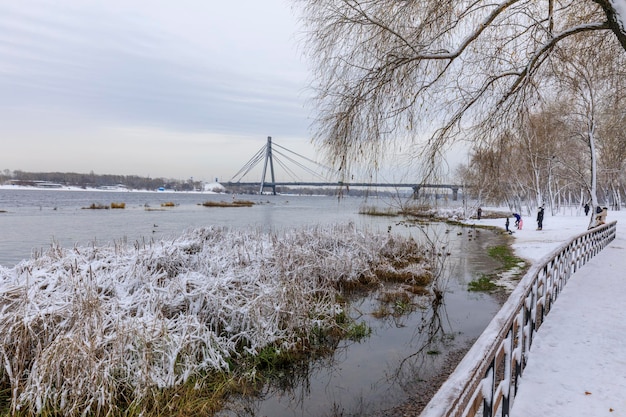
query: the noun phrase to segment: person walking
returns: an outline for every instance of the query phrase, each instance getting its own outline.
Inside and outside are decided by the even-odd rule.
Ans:
[[[482,210],[482,208],[480,207],[478,207],[477,212],[477,219],[480,220],[481,220]]]
[[[587,216],[590,210],[590,207],[588,203],[585,203],[584,208],[585,216]]]
[[[539,209],[537,216],[537,220],[538,228],[537,230],[542,230],[544,215],[544,208],[542,205]]]

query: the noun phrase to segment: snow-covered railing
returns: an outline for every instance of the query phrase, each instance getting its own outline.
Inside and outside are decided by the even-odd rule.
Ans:
[[[541,325],[568,279],[574,272],[604,248],[616,237],[616,221],[590,230],[575,237],[533,265],[464,358],[421,413],[420,417],[472,417],[478,415],[489,417],[497,415],[507,416],[512,406],[535,333]]]

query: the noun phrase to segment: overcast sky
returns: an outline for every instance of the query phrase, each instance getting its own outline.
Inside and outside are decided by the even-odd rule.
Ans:
[[[32,0],[0,0],[0,170],[95,172],[99,174],[127,174],[158,177],[228,181],[265,143],[267,136],[272,136],[274,142],[312,158],[316,158],[309,131],[311,112],[307,103],[309,77],[298,39],[300,35],[296,17],[288,0],[241,0],[233,2],[186,0],[62,0],[53,2]]]

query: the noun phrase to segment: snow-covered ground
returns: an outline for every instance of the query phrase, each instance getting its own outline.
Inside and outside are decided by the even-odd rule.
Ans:
[[[607,222],[617,220],[617,236],[613,242],[571,277],[534,339],[518,393],[510,417],[540,416],[545,417],[579,417],[626,416],[626,310],[623,306],[626,292],[626,211],[609,211]],[[532,261],[537,261],[567,239],[586,230],[589,219],[581,215],[563,215],[551,216],[546,213],[543,230],[538,232],[534,217],[525,219],[524,230],[514,232],[516,254]],[[483,219],[472,223],[504,227],[504,219]]]

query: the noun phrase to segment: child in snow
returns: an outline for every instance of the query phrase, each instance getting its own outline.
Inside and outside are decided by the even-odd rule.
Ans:
[[[510,221],[509,223],[509,218],[508,216],[506,217],[505,228],[507,233],[511,234],[514,232],[509,229],[509,227]]]
[[[541,206],[539,209],[537,216],[538,229],[536,230],[542,230],[542,226],[544,217],[544,206]]]

